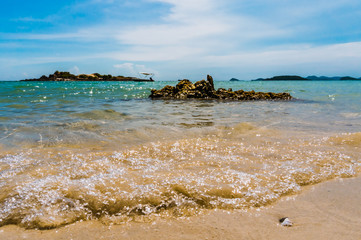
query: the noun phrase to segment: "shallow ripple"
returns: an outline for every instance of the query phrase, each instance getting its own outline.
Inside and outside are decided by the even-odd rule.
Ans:
[[[301,186],[315,183],[338,177],[350,177],[360,172],[360,154],[352,144],[338,144],[339,136],[332,138],[284,139],[282,134],[275,137],[273,132],[268,134],[259,129],[265,137],[261,138],[242,129],[242,134],[237,137],[219,132],[217,138],[212,134],[201,137],[149,143],[122,151],[89,153],[75,153],[69,150],[39,149],[16,155],[7,155],[1,158],[1,184],[0,225],[13,223],[30,228],[49,228],[71,223],[80,219],[102,219],[109,223],[110,219],[126,221],[142,216],[160,215],[168,217],[195,214],[202,209],[211,208],[233,209],[265,206],[275,201],[284,195],[299,192]],[[343,138],[359,138],[348,135]]]

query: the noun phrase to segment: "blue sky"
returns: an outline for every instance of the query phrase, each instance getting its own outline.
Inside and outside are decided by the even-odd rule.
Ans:
[[[232,77],[247,79],[287,74],[307,75],[349,75],[361,78],[361,0],[300,0],[296,1],[286,0],[168,0],[74,0],[51,1],[39,0],[26,1],[20,0],[3,0],[0,12],[0,79],[9,80],[38,77],[52,73],[56,70],[69,71],[75,74],[96,72],[117,75],[135,76],[144,71],[154,72],[157,80],[174,80],[182,78],[198,80],[209,74],[220,80],[226,80]]]

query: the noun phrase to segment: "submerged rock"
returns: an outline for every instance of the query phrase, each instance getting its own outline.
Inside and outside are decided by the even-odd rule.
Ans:
[[[176,87],[170,86],[168,85],[161,89],[160,90],[152,89],[149,97],[153,99],[213,99],[236,100],[244,100],[242,101],[251,100],[289,100],[293,97],[288,93],[259,92],[251,91],[244,91],[242,90],[234,91],[231,89],[226,90],[222,88],[215,90],[214,86],[213,79],[210,75],[207,75],[207,80],[202,80],[195,83],[194,84],[190,81],[188,79],[180,80]]]

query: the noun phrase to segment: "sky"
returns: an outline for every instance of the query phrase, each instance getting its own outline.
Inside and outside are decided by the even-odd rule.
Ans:
[[[74,74],[87,73],[96,73],[139,77],[139,72],[153,72],[156,80],[174,80],[186,78],[193,80],[201,80],[209,73],[217,80],[227,80],[234,77],[245,80],[282,75],[352,76],[361,78],[361,1],[357,0],[224,0],[60,0],[56,1],[38,0],[2,0],[0,12],[0,80],[18,80],[26,78],[35,78],[52,73],[57,70],[70,72]]]

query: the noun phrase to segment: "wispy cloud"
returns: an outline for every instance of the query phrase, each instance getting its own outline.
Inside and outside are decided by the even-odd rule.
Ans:
[[[164,22],[156,24],[147,24],[139,26],[132,26],[118,30],[116,37],[120,44],[124,44],[131,47],[126,51],[121,53],[113,53],[112,56],[119,59],[127,58],[140,61],[164,61],[181,59],[195,55],[201,55],[214,54],[218,52],[225,52],[234,51],[240,44],[252,41],[261,38],[266,38],[279,37],[288,33],[278,28],[250,17],[226,14],[218,10],[223,7],[218,1],[210,0],[193,1],[157,0],[157,2],[170,3],[172,6],[169,13],[163,16]]]
[[[75,66],[71,68],[70,67],[69,72],[70,72],[74,74],[79,75],[80,74],[80,70],[78,66]]]
[[[120,64],[116,64],[115,63],[114,68],[121,70],[123,74],[127,74],[131,76],[137,76],[141,73],[139,72],[148,72],[153,73],[157,75],[159,73],[153,69],[149,68],[144,65],[135,64],[133,63],[127,62],[125,63]]]
[[[24,17],[19,17],[21,18],[13,19],[13,21],[28,22],[50,22],[52,21],[52,17],[42,18],[25,17]]]
[[[303,65],[305,69],[312,64],[320,66],[329,64],[338,69],[336,65],[345,62],[349,63],[347,69],[355,68],[355,61],[360,59],[360,39],[357,35],[361,29],[353,19],[361,14],[350,10],[361,7],[361,2],[354,0],[343,0],[331,2],[324,0],[301,0],[296,2],[280,0],[269,1],[263,0],[197,0],[147,0],[131,1],[109,0],[105,1],[91,0],[79,2],[75,5],[67,7],[69,14],[90,11],[95,8],[99,13],[97,21],[90,21],[86,24],[62,26],[61,19],[55,20],[61,28],[55,25],[47,31],[10,32],[0,34],[0,39],[5,40],[0,46],[15,46],[13,42],[32,49],[32,56],[24,51],[20,52],[16,62],[15,54],[10,55],[17,64],[35,64],[63,62],[72,62],[72,66],[96,59],[108,59],[107,64],[111,62],[111,67],[131,73],[148,70],[168,73],[168,77],[176,69],[182,71],[221,67],[235,72],[256,69],[284,69],[295,70],[292,66]],[[45,18],[27,17],[19,17],[17,21],[33,23],[53,20],[54,13]],[[149,12],[158,13],[140,20],[133,20],[135,16],[142,16]],[[134,11],[130,18],[123,18],[129,8]],[[44,45],[53,47],[49,53],[43,51]],[[38,47],[39,53],[33,53]],[[240,70],[239,65],[245,66]],[[73,47],[77,44],[80,48]],[[324,68],[325,72],[330,71]]]
[[[229,66],[242,64],[248,62],[248,64],[261,65],[265,64],[270,65],[284,65],[282,66],[302,64],[306,63],[313,64],[321,62],[334,62],[335,59],[361,59],[361,42],[351,42],[353,43],[337,44],[322,46],[308,46],[302,45],[283,50],[266,50],[262,51],[240,52],[231,55],[215,56],[208,56],[202,60],[207,61],[208,64],[217,64],[221,62],[225,65]],[[358,65],[361,67],[361,61]]]

